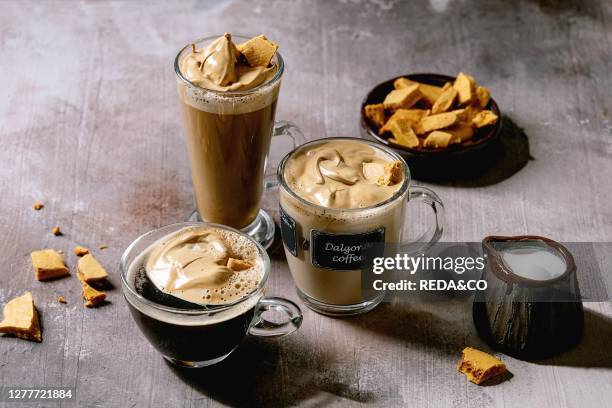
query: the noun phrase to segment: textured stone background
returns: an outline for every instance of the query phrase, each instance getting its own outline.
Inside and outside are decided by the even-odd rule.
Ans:
[[[515,377],[495,387],[476,387],[454,371],[461,349],[468,344],[485,348],[473,330],[469,301],[423,305],[386,304],[366,316],[346,320],[330,319],[305,310],[302,330],[285,340],[249,340],[223,364],[210,370],[186,371],[171,367],[159,357],[133,324],[119,289],[118,260],[124,248],[143,231],[183,219],[193,204],[171,61],[180,47],[195,38],[225,32],[266,35],[279,43],[287,65],[277,117],[297,122],[308,138],[359,135],[359,105],[370,87],[390,77],[411,72],[470,73],[490,88],[505,115],[505,151],[486,172],[441,183],[424,183],[438,192],[447,206],[446,240],[479,240],[490,234],[544,234],[558,240],[612,241],[611,27],[612,5],[609,1],[370,0],[330,1],[78,2],[77,1],[0,1],[0,233],[0,303],[31,289],[44,319],[44,344],[0,337],[0,384],[18,386],[75,386],[79,406],[170,406],[328,404],[348,405],[581,407],[609,405],[612,394],[612,306],[608,303],[588,303],[585,338],[577,349],[556,358],[531,364],[503,356]],[[96,310],[84,310],[75,278],[45,284],[33,281],[28,252],[47,246],[65,250],[71,268],[76,262],[69,250],[78,243],[95,249],[101,242],[110,245],[106,251],[93,251],[109,269],[117,289],[110,292],[110,304]],[[276,247],[269,292],[297,300],[283,255]],[[427,213],[415,208],[410,227],[416,230]],[[49,229],[60,224],[66,236],[53,238]],[[47,205],[42,212],[32,212],[31,205],[40,199]],[[68,297],[68,306],[55,303],[58,294]],[[275,207],[273,195],[266,204]]]

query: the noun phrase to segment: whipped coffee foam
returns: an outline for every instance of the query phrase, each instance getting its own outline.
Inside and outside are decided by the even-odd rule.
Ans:
[[[284,171],[284,178],[291,190],[304,199],[315,204],[330,208],[349,209],[370,207],[385,201],[392,197],[400,188],[403,180],[385,185],[381,185],[378,173],[373,176],[364,171],[364,165],[373,164],[379,164],[382,172],[384,166],[395,162],[382,151],[374,148],[366,143],[350,140],[337,140],[322,142],[297,151],[286,163]]]
[[[205,227],[188,227],[168,235],[151,246],[143,255],[143,263],[148,277],[160,291],[193,303],[214,305],[232,303],[248,295],[257,288],[262,278],[264,266],[256,246],[246,238],[227,230]]]
[[[197,49],[193,44],[191,52],[180,61],[180,70],[189,81],[203,88],[218,91],[239,91],[252,89],[271,79],[279,68],[274,63],[267,67],[257,66],[251,67],[244,60],[240,58],[241,54],[232,40],[231,34],[226,33],[201,49]]]
[[[182,74],[191,84],[186,83],[177,77],[179,96],[185,104],[199,111],[220,115],[240,115],[261,110],[271,105],[277,100],[281,81],[271,81],[278,71],[279,67],[279,54],[274,55],[268,67],[255,66],[251,67],[245,62],[244,57],[236,56],[237,48],[232,41],[231,35],[227,34],[198,49],[193,44],[191,49],[183,50],[178,57],[178,66]]]

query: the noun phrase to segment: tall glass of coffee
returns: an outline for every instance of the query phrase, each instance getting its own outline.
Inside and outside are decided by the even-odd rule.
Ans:
[[[197,210],[191,219],[222,224],[241,230],[251,236],[266,247],[272,242],[274,235],[274,224],[271,218],[261,207],[262,195],[265,189],[264,180],[272,136],[285,136],[291,139],[293,148],[303,141],[303,136],[296,126],[287,122],[275,122],[275,113],[284,67],[283,59],[276,49],[276,45],[262,36],[251,38],[231,35],[227,33],[222,36],[204,38],[186,46],[176,56],[174,65],[183,115],[189,160]],[[270,173],[274,181],[274,170]]]
[[[133,318],[144,335],[163,357],[174,364],[187,367],[203,367],[220,362],[235,350],[246,335],[270,337],[284,336],[298,329],[302,321],[301,310],[292,302],[282,298],[264,296],[270,271],[270,261],[264,248],[249,236],[237,230],[216,224],[187,222],[167,226],[151,231],[139,237],[128,247],[121,258],[120,267],[122,289]],[[285,317],[275,322],[267,321],[262,313],[272,309]]]

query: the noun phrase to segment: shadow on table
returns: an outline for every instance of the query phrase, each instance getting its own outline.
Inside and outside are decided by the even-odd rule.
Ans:
[[[393,303],[383,303],[372,311],[364,315],[342,320],[350,324],[357,325],[364,330],[368,330],[409,343],[435,349],[437,353],[460,356],[463,349],[467,345],[486,347],[476,336],[468,339],[466,335],[466,327],[462,322],[463,318],[459,317],[452,320],[442,317],[444,308],[449,309],[449,304],[456,316],[470,316],[468,331],[473,331],[471,325],[471,301],[454,301],[452,303],[437,301],[425,304],[421,303],[415,304],[405,302]],[[470,340],[470,344],[465,343]]]
[[[585,16],[591,18],[597,18],[599,14],[598,11],[600,6],[598,2],[591,0],[527,0],[528,3],[536,4],[543,13],[555,16],[564,13],[570,13],[579,16]]]
[[[480,384],[480,386],[485,386],[483,387],[492,386],[496,386],[502,383],[509,381],[514,377],[513,373],[508,370],[502,374],[489,379]]]
[[[317,406],[327,406],[341,398],[358,403],[375,402],[375,396],[370,393],[346,384],[358,382],[356,378],[345,378],[345,372],[337,372],[329,368],[327,362],[333,360],[322,349],[321,345],[311,344],[299,332],[285,339],[260,339],[248,336],[238,349],[224,361],[214,366],[200,369],[182,368],[166,363],[176,375],[196,391],[221,403],[233,406],[283,405],[296,404],[307,401]]]
[[[414,344],[435,348],[438,353],[460,355],[463,348],[469,345],[487,351],[491,349],[476,334],[472,324],[471,313],[472,301],[451,303],[435,302],[428,304],[384,303],[368,314],[354,318],[344,320],[351,324],[358,325],[365,330],[369,330]],[[585,310],[584,335],[580,342],[575,348],[555,357],[539,360],[528,360],[536,364],[545,365],[586,367],[612,368],[611,340],[612,336],[612,319],[591,310]],[[459,319],[455,320],[443,319],[441,311],[451,308],[459,315],[469,315],[468,322],[463,325]]]
[[[278,260],[282,261],[286,260],[286,256],[284,250],[284,245],[282,241],[280,225],[275,221],[275,235],[274,240],[271,245],[267,250],[269,255],[272,260]]]
[[[533,158],[530,153],[528,137],[523,130],[510,118],[504,115],[500,131],[499,140],[481,151],[454,158],[445,158],[444,160],[413,162],[408,163],[415,179],[435,184],[463,187],[479,187],[497,184],[511,177],[523,168]]]
[[[544,365],[585,367],[612,368],[612,319],[591,310],[584,310],[584,334],[579,344],[573,349],[552,358],[534,361],[534,363]]]

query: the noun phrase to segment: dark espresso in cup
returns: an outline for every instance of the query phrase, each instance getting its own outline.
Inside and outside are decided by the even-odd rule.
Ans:
[[[223,312],[211,317],[205,324],[186,325],[179,315],[175,320],[170,316],[160,316],[153,313],[145,313],[130,304],[129,308],[134,319],[142,331],[156,349],[165,356],[177,361],[207,361],[221,358],[232,352],[244,337],[250,326],[255,314],[256,300],[237,306],[228,313]],[[133,273],[135,291],[147,299],[160,305],[187,310],[192,310],[200,308],[200,306],[180,301],[159,291],[147,276],[144,268],[136,268]]]
[[[270,270],[270,260],[262,246],[247,234],[223,225],[197,222],[187,222],[165,226],[142,235],[127,248],[122,257],[120,265],[122,289],[133,318],[144,335],[164,358],[177,365],[188,367],[205,367],[222,361],[236,348],[245,336],[278,337],[290,334],[301,326],[302,316],[299,307],[289,300],[277,297],[264,297]],[[266,320],[265,312],[269,310],[282,313],[286,319],[273,322]]]
[[[173,361],[214,361],[223,358],[233,351],[248,331],[255,315],[255,310],[261,296],[251,296],[258,288],[264,274],[264,263],[254,243],[248,238],[227,230],[201,227],[188,227],[173,233],[155,242],[133,261],[127,273],[127,281],[136,293],[155,305],[151,307],[145,303],[128,302],[133,318],[154,347],[167,358]]]

